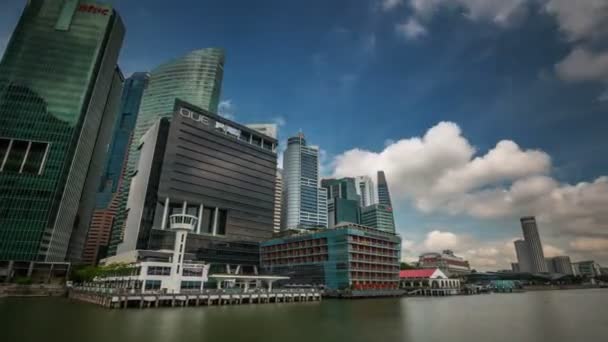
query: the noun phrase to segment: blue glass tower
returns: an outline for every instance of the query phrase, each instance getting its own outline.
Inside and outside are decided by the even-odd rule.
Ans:
[[[125,81],[124,87],[121,99],[121,105],[120,112],[114,124],[114,130],[111,144],[108,151],[107,160],[97,196],[96,203],[96,208],[100,209],[108,207],[113,195],[117,190],[130,140],[134,129],[144,90],[148,83],[150,73],[142,72],[135,73]]]
[[[108,149],[103,171],[95,197],[95,207],[82,254],[82,261],[89,264],[95,264],[99,258],[104,256],[110,237],[111,229],[117,213],[118,203],[118,192],[126,167],[126,157],[135,126],[143,94],[148,84],[149,73],[139,72],[134,74],[125,81],[120,104],[120,109],[113,124],[112,139]]]

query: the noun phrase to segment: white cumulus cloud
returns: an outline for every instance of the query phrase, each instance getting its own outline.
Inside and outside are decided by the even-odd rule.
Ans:
[[[486,21],[501,25],[508,25],[513,18],[524,9],[528,0],[410,0],[410,6],[416,15],[423,18],[428,18],[434,14],[441,6],[462,10],[465,16],[472,20]]]
[[[441,122],[428,130],[422,137],[415,137],[398,140],[378,152],[359,149],[350,150],[336,156],[333,160],[333,176],[338,177],[365,175],[374,176],[377,170],[385,170],[393,198],[410,203],[421,212],[456,214],[485,219],[514,219],[526,215],[536,215],[541,223],[549,225],[554,232],[574,235],[579,234],[608,234],[608,177],[600,177],[592,181],[573,184],[562,183],[551,177],[552,168],[550,155],[536,149],[524,149],[511,140],[500,141],[486,153],[480,153],[463,135],[457,124],[448,122]]]

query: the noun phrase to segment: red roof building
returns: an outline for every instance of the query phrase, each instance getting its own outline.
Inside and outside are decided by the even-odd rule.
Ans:
[[[400,278],[409,278],[407,279],[416,278],[431,278],[435,272],[437,270],[435,269],[417,269],[413,270],[401,270],[399,276],[400,274]]]

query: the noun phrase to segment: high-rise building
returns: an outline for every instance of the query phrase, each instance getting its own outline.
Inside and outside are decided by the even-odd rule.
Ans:
[[[185,247],[187,253],[195,254],[197,260],[204,260],[216,266],[222,266],[222,272],[226,272],[226,265],[255,266],[259,265],[259,243],[273,236],[275,182],[277,162],[277,140],[232,121],[177,99],[173,118],[162,118],[148,130],[139,143],[140,156],[137,171],[132,180],[127,207],[128,213],[124,240],[118,247],[119,253],[141,250],[171,249],[174,243],[175,234],[168,228],[175,219],[187,215],[196,222],[194,231],[188,235]]]
[[[126,170],[126,156],[138,113],[142,97],[149,79],[149,74],[144,72],[136,72],[125,81],[121,99],[121,106],[115,121],[111,143],[107,153],[105,167],[96,196],[95,208],[85,244],[82,261],[94,265],[103,254],[108,245],[112,225],[118,205],[118,198],[117,194],[121,180]]]
[[[312,228],[319,227],[326,228],[328,223],[327,212],[327,197],[326,190],[319,187],[319,149],[315,146],[308,146],[303,134],[301,132],[296,136],[288,139],[288,146],[284,153],[283,184],[284,188],[283,193],[283,227],[287,229],[300,228]]]
[[[514,243],[517,258],[518,262],[518,266],[519,272],[528,272],[526,273],[532,272],[532,268],[531,263],[528,252],[528,247],[526,241],[522,240],[515,240]]]
[[[554,256],[556,257],[547,258],[547,268],[550,273],[557,273],[569,275],[572,275],[573,273],[572,265],[569,256]]]
[[[543,273],[548,271],[540,238],[535,218],[533,217],[524,217],[520,219],[523,232],[524,239],[527,245],[528,255],[531,267],[531,271],[535,273]]]
[[[140,109],[138,114],[127,161],[127,171],[122,182],[119,191],[118,213],[112,227],[111,239],[108,253],[112,256],[116,251],[116,247],[123,237],[123,231],[126,218],[126,202],[128,198],[131,176],[136,170],[139,158],[139,152],[137,148],[142,137],[159,119],[164,117],[171,118],[173,114],[175,100],[179,99],[217,114],[223,76],[224,60],[224,54],[223,49],[215,48],[208,48],[194,51],[161,65],[151,72],[147,88],[145,89]]]
[[[355,179],[356,189],[357,193],[360,197],[360,207],[364,207],[372,205],[377,203],[377,196],[374,184],[370,176],[356,176]]]
[[[374,204],[361,209],[361,217],[360,221],[362,225],[373,227],[377,229],[389,232],[395,233],[396,228],[395,227],[394,217],[392,208],[385,205],[379,204]]]
[[[280,232],[281,228],[282,197],[283,186],[282,171],[281,169],[277,169],[276,181],[275,186],[275,194],[274,217],[273,228],[274,232]],[[278,139],[278,128],[277,124],[266,124],[263,123],[259,124],[247,124],[246,127],[250,128],[268,136],[274,139]]]
[[[520,271],[519,263],[511,263],[511,268],[512,272],[518,273],[522,271]]]
[[[281,228],[281,220],[282,202],[283,180],[282,171],[281,169],[277,169],[276,181],[275,186],[274,209],[274,213],[273,228],[274,232],[279,232]]]
[[[10,40],[0,66],[0,181],[0,259],[34,260],[54,262],[80,257],[94,203],[94,195],[103,167],[103,156],[110,137],[122,85],[122,77],[116,65],[124,34],[124,27],[119,16],[110,6],[76,0],[57,1],[43,0],[30,0]]]
[[[378,191],[377,190],[378,198],[378,203],[392,208],[392,203],[390,195],[389,189],[384,171],[378,171],[377,173]]]
[[[328,227],[331,228],[341,223],[360,223],[360,208],[359,204],[360,200],[356,190],[356,186],[354,178],[343,178],[339,179],[324,179],[321,181],[321,185],[327,192],[328,223]]]

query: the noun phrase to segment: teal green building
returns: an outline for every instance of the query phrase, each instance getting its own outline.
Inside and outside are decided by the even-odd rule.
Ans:
[[[104,149],[108,143],[123,81],[122,76],[116,65],[125,30],[120,17],[110,6],[76,0],[29,0],[7,46],[0,68],[0,260],[61,261],[80,257],[94,203],[94,195],[103,167]]]
[[[286,276],[291,278],[277,285],[303,285],[322,286],[329,290],[366,290],[368,295],[385,290],[394,290],[398,288],[401,239],[398,235],[351,223],[344,223],[328,229],[292,231],[281,237],[262,242],[260,252],[260,264],[263,273]]]
[[[361,209],[361,224],[367,226],[373,227],[380,230],[388,232],[395,232],[395,224],[393,212],[392,208],[388,206],[380,204],[376,204],[374,205],[368,206]]]
[[[144,92],[129,150],[127,165],[127,171],[121,183],[118,200],[118,212],[112,228],[110,244],[108,254],[113,256],[116,252],[116,247],[122,240],[127,213],[125,211],[129,192],[132,173],[136,170],[139,159],[138,145],[141,138],[160,118],[172,118],[175,100],[179,99],[206,110],[217,114],[223,77],[224,61],[224,51],[220,48],[207,48],[193,51],[159,66],[151,72],[147,87]]]

